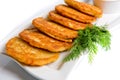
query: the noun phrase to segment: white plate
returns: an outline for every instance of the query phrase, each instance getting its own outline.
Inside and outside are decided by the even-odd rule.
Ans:
[[[65,80],[66,77],[67,79],[67,75],[71,72],[72,68],[73,70],[76,64],[77,64],[78,60],[69,62],[64,64],[63,65],[62,61],[66,54],[68,54],[68,52],[63,52],[60,56],[60,57],[56,62],[45,66],[39,67],[32,67],[19,64],[21,67],[31,74],[40,79],[51,80]],[[19,26],[17,27],[12,31],[11,32],[8,36],[6,36],[2,42],[0,44],[1,48],[0,46],[0,52],[5,53],[5,45],[8,40],[15,36],[19,36],[17,35],[23,30],[32,26],[31,22],[32,22],[33,19],[40,16],[42,17],[46,17],[48,15],[49,11],[54,10],[54,5],[51,6],[46,8],[37,13],[33,16],[31,17]],[[82,60],[82,57],[79,59]]]
[[[83,56],[82,56],[78,59],[77,60],[68,62],[64,64],[62,64],[62,62],[63,58],[70,52],[63,52],[65,53],[61,53],[60,58],[55,62],[51,64],[45,66],[39,67],[32,67],[19,64],[22,68],[32,75],[38,78],[38,79],[51,80],[66,80],[71,71],[74,70],[77,66],[82,60],[85,57]],[[11,38],[15,36],[19,36],[17,35],[23,30],[32,26],[31,22],[34,18],[42,16],[42,17],[46,17],[47,16],[49,11],[54,10],[54,5],[50,6],[44,9],[39,12],[38,12],[33,16],[31,17],[19,26],[18,26],[12,31],[11,32],[9,35],[4,38],[4,41],[1,41],[0,44],[0,52],[6,53],[5,52],[5,45],[7,41]],[[108,24],[115,20],[115,22],[118,16],[114,15],[104,15],[103,18],[100,19],[95,23],[101,25],[98,23],[107,24]],[[57,5],[56,2],[55,5]],[[111,18],[111,19],[108,18],[112,17]],[[60,3],[62,3],[61,1]]]

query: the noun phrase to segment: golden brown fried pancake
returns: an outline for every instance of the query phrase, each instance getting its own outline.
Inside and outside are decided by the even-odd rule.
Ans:
[[[76,9],[77,10],[81,11],[82,12],[93,16],[98,17],[98,18],[102,16],[102,10],[98,8],[95,6],[82,2],[80,2],[76,0],[64,0],[68,5]]]
[[[67,50],[71,48],[72,44],[73,43],[70,43],[59,41],[48,36],[44,34],[43,34],[36,29],[27,29],[23,31],[19,34],[21,38],[33,46],[40,48],[45,49],[52,52],[59,52]]]
[[[75,30],[79,30],[87,28],[85,27],[92,24],[87,24],[75,21],[68,18],[62,16],[56,13],[55,11],[50,11],[52,12],[49,12],[48,18],[53,21],[67,27],[72,29]]]
[[[40,49],[36,48],[31,46],[21,39],[17,37],[15,37],[11,39],[7,42],[6,47],[6,51],[8,55],[23,63],[28,65],[39,66],[43,65],[56,61],[58,59],[59,55],[58,53],[54,53],[50,52]]]
[[[33,25],[41,31],[50,36],[56,39],[67,42],[72,42],[72,39],[77,37],[77,31],[72,30],[64,27],[52,22],[46,20],[40,17],[33,20]]]
[[[57,5],[55,8],[55,9],[57,12],[58,13],[64,16],[75,20],[80,22],[87,23],[91,23],[95,21],[96,19],[96,18],[82,13],[72,8],[65,5]]]

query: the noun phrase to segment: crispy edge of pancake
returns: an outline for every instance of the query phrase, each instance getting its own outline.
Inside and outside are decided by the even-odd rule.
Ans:
[[[64,0],[65,2],[65,3],[74,8],[77,9],[77,10],[90,15],[94,16],[98,18],[102,17],[102,10],[99,8],[93,5],[86,3],[75,0]]]
[[[32,28],[33,29],[26,29],[24,30],[20,33],[19,34],[20,37],[31,45],[35,47],[42,48],[52,52],[60,52],[70,49],[72,45],[72,43],[70,43],[59,41],[48,36],[44,34],[43,34],[36,29]],[[52,47],[49,46],[50,44],[51,46]]]
[[[73,40],[71,39],[66,39],[58,37],[48,33],[45,33],[52,37],[58,40],[66,42],[73,42]]]
[[[52,26],[58,26],[59,27],[59,26],[61,27],[60,25],[54,23],[49,21],[48,21],[44,19],[41,17],[36,18],[32,21],[32,23],[35,27],[38,28],[40,31],[44,32],[46,34],[56,39],[61,40],[61,41],[65,41],[65,42],[72,42],[72,39],[76,38],[78,33],[77,33],[78,32],[67,28],[68,28],[62,27],[63,28],[68,32],[68,33],[66,33],[63,35],[64,32],[62,30],[61,33],[60,32],[58,34],[57,31],[55,31],[55,30],[53,31],[52,29],[48,29],[43,27],[44,24],[45,24],[45,26],[51,26],[51,28],[52,28]],[[71,33],[71,35],[68,35],[68,33]],[[45,29],[43,30],[43,28]],[[69,30],[69,32],[67,30]],[[45,23],[43,24],[43,23]],[[42,27],[42,29],[41,28]],[[42,26],[41,25],[42,25]],[[52,31],[51,30],[52,30]],[[56,34],[55,33],[56,33]],[[66,35],[67,34],[67,35]]]
[[[61,5],[57,5],[55,8],[55,11],[60,14],[64,16],[72,19],[80,22],[87,23],[91,23],[97,20],[96,19],[96,18],[92,16],[85,14],[70,7],[66,5],[60,4]]]
[[[56,12],[57,11],[52,11],[50,12],[49,13],[48,18],[53,21],[67,27],[74,30],[82,30],[86,28],[86,26],[90,25],[91,24],[87,24],[75,21],[75,20],[70,19],[66,17],[64,17]]]
[[[47,64],[48,64],[57,60],[59,56],[59,53],[52,53],[50,54],[54,54],[54,55],[48,58],[44,58],[40,59],[38,58],[34,58],[27,55],[29,54],[24,53],[24,50],[23,52],[24,54],[21,53],[20,55],[19,52],[18,52],[14,50],[15,48],[11,48],[11,45],[15,45],[14,42],[15,41],[17,41],[14,39],[21,39],[17,37],[15,37],[11,39],[7,42],[6,46],[6,50],[7,54],[20,62],[26,64],[26,65],[37,66],[41,66]],[[16,48],[17,46],[18,46],[17,44]],[[50,52],[49,51],[49,53],[50,53]]]

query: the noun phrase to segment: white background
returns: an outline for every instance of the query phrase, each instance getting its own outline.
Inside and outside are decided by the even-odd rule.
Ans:
[[[120,42],[120,38],[119,33],[120,35],[120,29],[117,30],[112,33],[112,39],[111,50],[107,52],[101,51],[98,54],[95,58],[93,63],[92,64],[88,64],[87,60],[87,56],[81,61],[77,68],[73,71],[68,80],[120,80],[120,48],[119,50]],[[38,10],[40,10],[45,7],[52,4],[53,3],[57,2],[59,0],[0,0],[0,41],[9,33],[16,27],[27,19],[31,16],[35,14]],[[9,59],[7,59],[1,55],[0,56],[0,80],[37,80],[23,70],[17,65],[13,62],[9,62],[8,63]],[[16,68],[11,68],[14,66],[16,66]]]

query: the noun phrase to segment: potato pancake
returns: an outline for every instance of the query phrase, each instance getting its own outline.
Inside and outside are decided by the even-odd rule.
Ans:
[[[90,4],[82,2],[75,0],[64,0],[65,2],[66,3],[70,6],[76,9],[77,10],[81,11],[82,12],[93,16],[98,17],[98,18],[102,16],[102,10],[99,8]]]
[[[27,42],[31,45],[35,47],[40,48],[53,52],[59,52],[67,50],[71,48],[72,44],[73,43],[70,43],[59,41],[48,36],[40,32],[36,29],[27,29],[23,31],[19,34],[21,38]]]
[[[64,16],[72,19],[80,22],[87,23],[91,23],[95,21],[97,19],[95,17],[85,14],[74,9],[68,6],[64,5],[57,5],[55,8],[56,12]]]
[[[87,24],[79,22],[76,21],[62,16],[58,14],[54,11],[50,11],[52,12],[49,12],[48,18],[53,21],[67,27],[74,30],[78,30],[85,29],[88,25],[92,25],[91,24]]]
[[[67,42],[72,42],[72,39],[77,37],[77,33],[78,35],[77,31],[72,30],[57,24],[46,20],[41,17],[37,17],[39,18],[35,18],[32,23],[32,24],[42,32],[56,39]]]
[[[21,39],[17,37],[15,37],[11,39],[7,42],[6,47],[6,53],[10,56],[22,63],[27,64],[25,65],[40,66],[47,64],[48,64],[57,60],[59,56],[59,53],[54,53],[50,52],[40,49],[30,46],[30,45]]]

